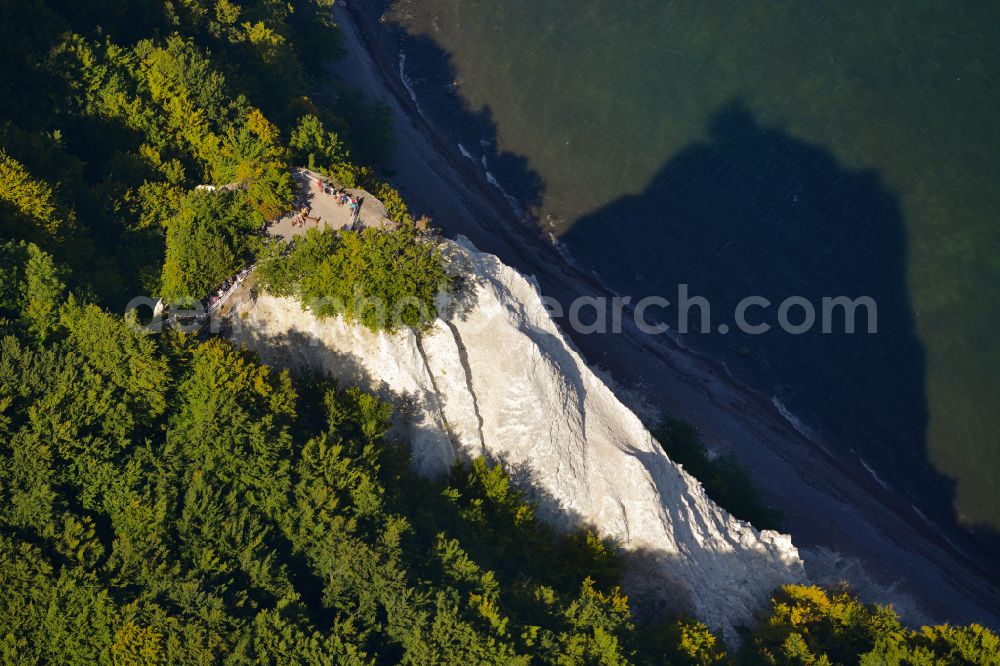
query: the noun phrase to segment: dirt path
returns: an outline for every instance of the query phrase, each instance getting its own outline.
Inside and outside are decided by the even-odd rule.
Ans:
[[[922,522],[905,499],[885,491],[856,463],[836,459],[795,431],[764,396],[759,396],[732,382],[711,359],[701,358],[678,348],[668,337],[644,335],[626,324],[625,332],[615,335],[569,335],[591,365],[605,369],[619,385],[630,387],[619,398],[637,408],[636,395],[662,413],[675,414],[695,424],[710,445],[732,451],[749,468],[769,501],[786,513],[786,528],[805,555],[811,576],[824,582],[848,577],[867,601],[892,601],[911,620],[975,621],[1000,629],[1000,595],[987,565],[965,557],[933,528]],[[461,234],[524,273],[535,276],[544,294],[567,304],[576,296],[609,296],[593,278],[569,266],[555,250],[514,218],[499,193],[467,166],[455,147],[445,144],[419,114],[396,76],[396,67],[371,39],[371,26],[357,8],[337,5],[334,13],[344,32],[347,57],[336,65],[336,71],[371,97],[384,99],[394,111],[398,144],[392,165],[394,181],[416,214],[427,213],[449,235]],[[857,574],[848,560],[815,556],[819,548],[831,548],[847,558],[858,558],[873,581]]]

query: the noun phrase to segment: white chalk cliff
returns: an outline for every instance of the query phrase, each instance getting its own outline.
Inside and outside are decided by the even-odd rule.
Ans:
[[[627,591],[638,604],[687,610],[732,641],[733,627],[747,622],[776,586],[805,579],[800,555],[786,534],[758,530],[730,516],[707,497],[699,483],[668,458],[633,412],[595,375],[545,311],[536,283],[461,238],[446,245],[454,268],[472,277],[466,305],[448,321],[438,320],[429,332],[419,336],[408,330],[391,335],[372,332],[339,319],[317,320],[296,301],[260,294],[236,305],[231,338],[257,351],[265,362],[286,367],[306,365],[321,368],[349,384],[360,384],[400,403],[398,433],[411,444],[415,468],[426,475],[443,473],[458,459],[485,455],[504,464],[540,506],[540,516],[558,526],[586,523],[615,540],[631,555]]]

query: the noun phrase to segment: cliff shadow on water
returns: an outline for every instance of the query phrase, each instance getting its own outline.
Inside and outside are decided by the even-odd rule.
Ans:
[[[887,188],[876,172],[846,169],[827,149],[801,141],[780,128],[760,126],[745,104],[737,99],[718,111],[707,125],[707,140],[691,145],[668,160],[639,195],[623,197],[579,219],[562,238],[576,257],[586,259],[615,290],[636,300],[647,295],[661,295],[672,304],[653,315],[676,330],[679,323],[679,285],[686,284],[690,297],[702,296],[709,303],[710,325],[703,333],[700,307],[690,305],[688,334],[678,336],[682,344],[722,359],[735,376],[776,399],[776,406],[816,426],[828,440],[854,451],[880,480],[906,491],[915,503],[942,525],[955,526],[953,481],[937,472],[929,460],[926,439],[928,411],[925,387],[925,350],[917,334],[907,283],[907,234],[898,196]],[[847,333],[843,308],[832,308],[829,332],[823,332],[823,298],[872,298],[877,306],[877,333],[867,333],[868,310],[857,307],[854,333]],[[791,296],[807,300],[816,312],[816,323],[804,333],[790,333],[780,327],[779,305]],[[746,309],[746,321],[772,327],[764,334],[749,334],[738,329],[735,315],[739,301],[749,296],[765,297],[772,305]],[[804,322],[804,308],[794,305],[786,318],[793,324]]]

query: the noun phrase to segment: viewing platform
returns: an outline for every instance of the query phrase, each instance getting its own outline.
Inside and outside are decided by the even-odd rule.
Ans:
[[[325,229],[376,228],[395,228],[397,223],[388,218],[384,206],[375,196],[363,189],[355,188],[343,188],[346,193],[358,202],[358,213],[354,215],[349,203],[338,203],[338,197],[323,190],[319,183],[325,182],[335,189],[340,187],[334,180],[308,169],[296,168],[291,171],[295,184],[295,197],[293,210],[268,225],[269,235],[287,240],[306,233],[311,228]],[[304,208],[309,210],[304,224],[294,224]]]
[[[359,230],[366,228],[395,229],[400,225],[387,216],[385,208],[381,201],[368,191],[358,188],[341,188],[333,179],[305,168],[292,168],[292,176],[296,186],[292,210],[266,225],[268,235],[286,242],[303,235],[310,229]],[[189,315],[199,327],[215,313],[225,313],[234,295],[249,288],[253,283],[253,273],[255,266],[251,265],[225,281],[201,300],[202,310]],[[338,197],[333,192],[339,188],[358,203],[356,214],[349,203],[338,203]],[[238,184],[216,185],[200,185],[197,189],[212,191],[238,189]],[[178,321],[176,316],[168,316],[158,327],[176,325]],[[303,208],[308,210],[303,224],[298,224],[296,219],[301,219]],[[158,314],[164,311],[162,302],[153,311]],[[324,189],[323,182],[330,186]]]

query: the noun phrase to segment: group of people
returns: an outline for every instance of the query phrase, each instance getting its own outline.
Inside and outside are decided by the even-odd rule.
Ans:
[[[360,199],[348,193],[344,188],[334,187],[325,181],[318,179],[316,182],[318,188],[322,193],[333,196],[338,206],[349,205],[352,215],[357,212],[360,203]]]
[[[208,296],[203,303],[207,311],[211,311],[216,304],[223,300],[230,291],[241,283],[252,270],[250,267],[242,269],[235,277],[224,280],[216,291]]]
[[[351,216],[350,228],[356,228],[360,223],[359,215],[362,198],[352,195],[344,188],[335,186],[320,178],[314,178],[317,190],[321,193],[333,197],[338,206],[349,205]],[[318,226],[321,220],[320,216],[310,216],[311,208],[307,201],[309,197],[304,197],[299,200],[304,204],[291,218],[291,227],[304,227],[308,223],[314,223]]]

